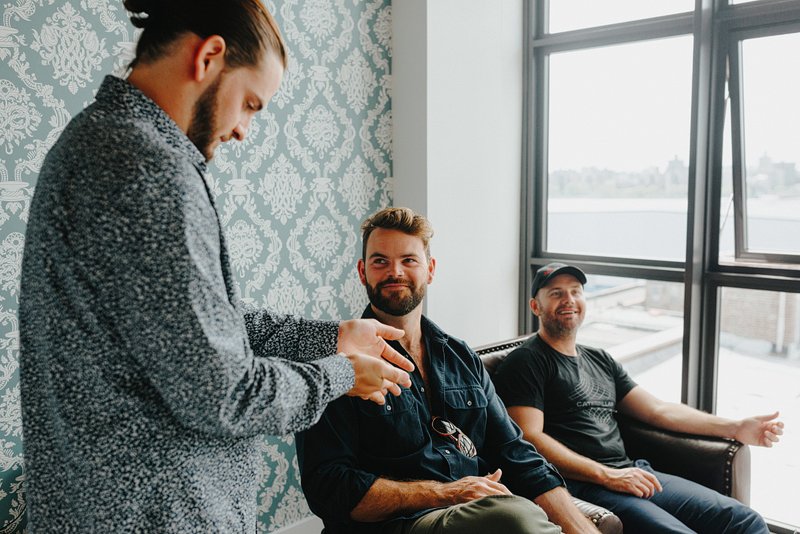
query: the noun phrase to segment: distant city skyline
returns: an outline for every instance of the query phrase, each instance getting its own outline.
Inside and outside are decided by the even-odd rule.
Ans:
[[[645,168],[636,170],[623,170],[593,166],[579,168],[549,170],[549,197],[627,197],[652,195],[658,197],[685,197],[688,190],[688,163],[677,156],[662,165],[651,165]],[[747,164],[748,192],[753,195],[766,194],[789,194],[800,199],[800,166],[795,162],[780,161],[765,153]],[[731,164],[723,165],[723,194],[729,194],[732,186],[731,179]]]

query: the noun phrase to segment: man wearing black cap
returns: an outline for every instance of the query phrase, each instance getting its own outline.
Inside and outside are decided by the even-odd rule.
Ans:
[[[521,427],[524,435],[566,478],[569,491],[577,497],[608,508],[619,516],[627,532],[683,532],[768,533],[767,525],[757,513],[735,500],[682,478],[654,471],[646,460],[628,459],[614,415],[618,411],[656,426],[675,431],[732,438],[748,444],[770,447],[782,433],[783,423],[776,421],[777,413],[734,421],[708,414],[683,405],[661,401],[636,384],[621,366],[606,351],[576,344],[577,331],[584,319],[586,304],[583,287],[587,280],[585,274],[578,268],[560,263],[552,263],[537,270],[532,286],[530,306],[540,323],[538,333],[509,355],[499,367],[494,378],[495,385],[511,416]]]

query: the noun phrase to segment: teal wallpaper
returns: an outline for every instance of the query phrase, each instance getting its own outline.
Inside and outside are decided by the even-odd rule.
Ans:
[[[365,215],[391,203],[391,0],[266,0],[287,40],[291,58],[282,86],[266,113],[254,121],[246,142],[223,146],[212,164],[213,188],[228,237],[232,267],[237,276],[243,298],[252,303],[314,318],[348,318],[358,314],[367,302],[354,269],[359,251],[358,225]],[[25,532],[25,475],[18,385],[18,301],[19,273],[29,206],[42,159],[71,117],[90,102],[105,73],[122,74],[133,53],[137,36],[118,0],[13,0],[2,4],[0,26],[0,533]],[[258,499],[259,531],[270,532],[310,515],[301,491],[292,437],[265,437],[262,446],[261,488]]]

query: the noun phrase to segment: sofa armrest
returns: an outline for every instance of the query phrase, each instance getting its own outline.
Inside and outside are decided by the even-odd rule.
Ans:
[[[734,498],[745,504],[749,504],[750,486],[750,452],[748,446],[731,439],[702,436],[680,433],[657,428],[618,413],[617,418],[628,456],[633,459],[640,458],[647,459],[656,470],[686,478]]]

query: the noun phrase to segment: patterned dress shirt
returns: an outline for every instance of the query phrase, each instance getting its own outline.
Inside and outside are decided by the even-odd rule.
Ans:
[[[163,110],[125,80],[107,76],[94,103],[71,121],[44,161],[32,204],[23,261],[20,306],[20,374],[29,520],[32,532],[253,532],[256,526],[257,446],[261,434],[281,435],[305,429],[319,418],[327,403],[351,388],[355,377],[348,359],[336,355],[338,323],[307,320],[244,308],[237,302],[221,226],[204,175],[206,168],[202,154]]]

